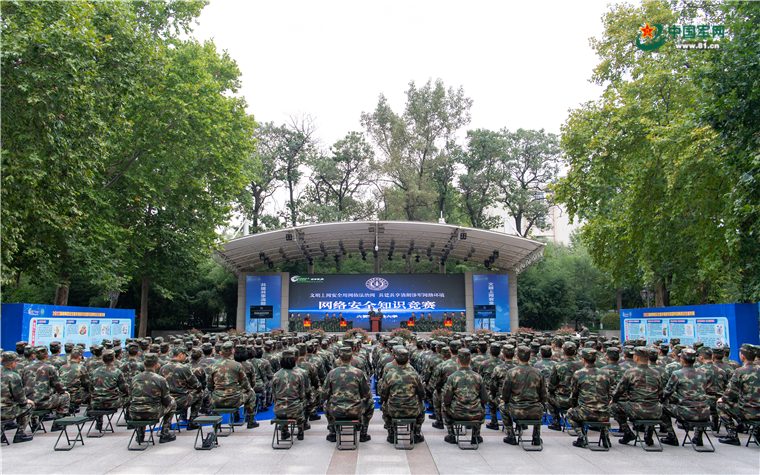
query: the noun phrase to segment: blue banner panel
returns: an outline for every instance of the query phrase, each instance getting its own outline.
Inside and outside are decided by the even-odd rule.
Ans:
[[[495,306],[495,318],[491,319],[479,318],[475,314],[474,329],[485,328],[498,332],[510,332],[509,301],[509,290],[508,275],[504,274],[485,274],[483,275],[473,275],[473,303],[476,308],[482,305],[491,305]]]
[[[624,309],[620,311],[622,339],[646,339],[648,344],[658,339],[668,344],[674,338],[679,338],[681,344],[691,346],[696,342],[703,342],[706,347],[716,347],[731,346],[731,359],[739,361],[738,350],[743,343],[758,344],[758,306],[754,304],[718,304],[710,305],[634,309]]]
[[[418,318],[429,313],[436,320],[442,320],[445,312],[449,318],[454,313],[465,312],[464,283],[464,274],[359,274],[357,275],[322,275],[294,276],[290,277],[289,302],[289,310],[291,314],[301,314],[302,319],[308,313],[313,321],[323,320],[325,316],[342,315],[348,321],[353,321],[355,328],[369,329],[369,320],[368,313],[372,308],[383,311],[383,328],[395,328],[397,323],[409,319],[413,314]]]
[[[15,349],[15,342],[24,340],[33,345],[49,345],[53,340],[63,343],[84,343],[88,349],[91,344],[99,344],[105,339],[120,338],[124,347],[126,338],[134,337],[135,310],[86,307],[77,307],[31,304],[2,304],[2,347],[8,350]]]
[[[281,327],[281,275],[270,276],[266,275],[254,275],[252,276],[246,276],[246,295],[245,318],[245,331],[250,333],[265,332],[271,331],[272,329]],[[263,318],[252,319],[250,311],[251,306],[272,306],[272,318],[262,319]]]

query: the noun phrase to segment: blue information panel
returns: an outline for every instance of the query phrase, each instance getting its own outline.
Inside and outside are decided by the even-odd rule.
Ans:
[[[64,343],[84,343],[88,349],[91,344],[100,344],[103,339],[121,339],[124,346],[126,338],[133,338],[135,310],[82,307],[76,307],[30,304],[2,304],[2,347],[9,350],[14,349],[16,341],[27,341],[32,345],[48,345],[53,341]]]
[[[322,320],[327,313],[329,316],[342,314],[346,321],[354,321],[354,328],[369,329],[368,313],[372,308],[383,311],[383,328],[396,328],[396,323],[407,320],[414,314],[418,318],[429,313],[436,320],[442,320],[445,312],[449,318],[454,313],[465,312],[464,285],[464,274],[359,274],[357,275],[322,275],[294,276],[290,277],[289,302],[289,312],[295,314],[300,313],[303,319],[308,312],[312,320]]]
[[[510,332],[509,304],[509,292],[508,275],[504,274],[485,274],[483,275],[473,275],[473,303],[476,309],[480,306],[486,305],[495,306],[495,314],[494,318],[480,318],[477,311],[474,322],[474,329],[485,328],[499,332]]]
[[[252,276],[246,276],[246,298],[245,331],[251,333],[272,331],[272,329],[281,327],[281,276],[254,275]],[[271,306],[271,318],[251,318],[251,306],[257,307],[262,306]]]
[[[731,358],[738,361],[738,350],[742,343],[758,344],[758,307],[754,304],[720,304],[714,305],[632,309],[621,310],[621,339],[646,339],[647,344],[659,339],[668,344],[672,338],[679,338],[682,345],[692,346],[696,342],[703,342],[706,347],[722,347],[727,345],[731,347]]]

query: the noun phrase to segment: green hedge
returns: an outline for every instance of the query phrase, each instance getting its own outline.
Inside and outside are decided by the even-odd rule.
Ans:
[[[603,330],[620,330],[620,317],[618,313],[614,312],[609,312],[602,317],[601,322],[604,326]]]

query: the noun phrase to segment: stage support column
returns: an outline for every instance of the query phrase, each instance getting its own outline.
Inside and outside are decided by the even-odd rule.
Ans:
[[[510,331],[514,333],[519,326],[518,304],[517,297],[517,273],[514,271],[507,271],[509,286],[510,327]]]
[[[312,274],[314,274],[314,267],[313,260],[308,262],[308,269],[307,273],[311,275]]]
[[[379,253],[378,256],[373,258],[374,264],[374,273],[376,274],[380,274],[381,270],[380,261],[381,259]]]
[[[246,276],[253,274],[242,272],[238,274],[238,299],[235,329],[245,331],[245,318],[246,284]]]

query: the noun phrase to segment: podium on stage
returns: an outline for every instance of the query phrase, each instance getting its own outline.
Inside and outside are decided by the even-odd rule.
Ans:
[[[371,332],[376,333],[380,332],[381,317],[377,316],[372,316],[369,318],[370,324]]]

